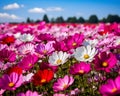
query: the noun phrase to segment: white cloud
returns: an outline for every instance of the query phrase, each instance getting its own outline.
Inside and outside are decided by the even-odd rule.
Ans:
[[[13,14],[4,13],[0,13],[0,18],[5,19],[13,19],[11,20],[21,19],[21,18]]]
[[[17,9],[25,6],[23,5],[24,4],[20,5],[16,3],[12,3],[14,4],[10,4],[3,7],[4,10]]]
[[[34,9],[29,9],[28,12],[33,13],[46,13],[46,11],[42,8],[32,8]]]
[[[62,11],[64,10],[60,7],[50,7],[45,10],[49,11]]]

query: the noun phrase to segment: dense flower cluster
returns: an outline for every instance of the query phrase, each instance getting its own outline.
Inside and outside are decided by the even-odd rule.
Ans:
[[[14,24],[16,25],[8,24],[0,24],[0,96],[10,96],[8,95],[15,96],[119,96],[120,94],[120,83],[119,85],[120,79],[120,24],[115,23],[111,24],[106,24],[102,23],[96,24],[46,24],[45,22],[41,22],[37,24]]]

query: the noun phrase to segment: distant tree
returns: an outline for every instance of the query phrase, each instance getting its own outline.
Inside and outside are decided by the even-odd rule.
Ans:
[[[85,19],[83,17],[79,17],[77,22],[80,23],[85,23]]]
[[[107,19],[106,20],[106,21],[111,23],[116,22],[120,22],[120,17],[117,15],[108,15]]]
[[[67,22],[70,23],[77,23],[77,19],[74,15],[74,17],[68,17]]]
[[[98,19],[96,15],[91,15],[89,18],[88,22],[91,23],[98,23],[99,20]]]
[[[29,17],[28,17],[26,21],[27,23],[31,23],[31,21]]]
[[[55,23],[55,18],[51,18],[51,23]]]
[[[44,22],[49,23],[49,20],[47,15],[45,14],[43,17],[43,21],[46,21]]]
[[[107,22],[106,19],[106,18],[104,18],[98,21],[105,23]]]
[[[56,23],[64,23],[64,20],[62,16],[61,17],[57,17],[56,19]]]
[[[35,21],[35,23],[39,23],[41,21],[39,19]]]

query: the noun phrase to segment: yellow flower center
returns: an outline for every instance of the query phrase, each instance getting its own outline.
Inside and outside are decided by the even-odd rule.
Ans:
[[[11,81],[8,85],[9,87],[13,87],[14,85],[13,81],[12,83]]]
[[[117,91],[117,88],[114,88],[110,91],[113,93]]]
[[[66,89],[68,86],[65,84],[64,83],[63,89]]]
[[[45,83],[46,81],[47,80],[43,79],[42,78],[41,83]]]
[[[84,59],[88,59],[90,56],[87,54],[85,54],[84,57]]]
[[[32,66],[31,62],[28,66],[30,66],[28,67]]]
[[[108,63],[107,62],[103,62],[102,65],[103,67],[107,67],[108,65]]]
[[[75,42],[71,45],[76,46],[78,44]]]
[[[79,70],[79,73],[82,74],[84,73],[84,70]]]
[[[47,50],[43,50],[44,55],[46,52],[47,54]]]
[[[56,63],[58,64],[62,63],[62,60],[58,59]]]

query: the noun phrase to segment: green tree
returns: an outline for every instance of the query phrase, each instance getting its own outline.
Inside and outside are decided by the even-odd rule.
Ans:
[[[106,21],[111,23],[116,22],[118,22],[116,23],[120,22],[120,17],[117,15],[108,15],[107,19],[106,20]]]
[[[62,16],[61,17],[57,17],[56,19],[56,23],[64,23],[64,20]]]
[[[89,18],[88,22],[91,23],[98,23],[99,20],[98,19],[96,15],[91,15]]]
[[[46,21],[44,22],[49,23],[49,20],[47,15],[45,14],[43,17],[43,21]]]
[[[31,23],[31,21],[29,17],[28,17],[26,21],[27,23]]]
[[[85,19],[83,17],[79,17],[78,19],[78,23],[85,23]]]
[[[70,23],[77,23],[77,19],[74,15],[74,17],[68,17],[67,22]]]

